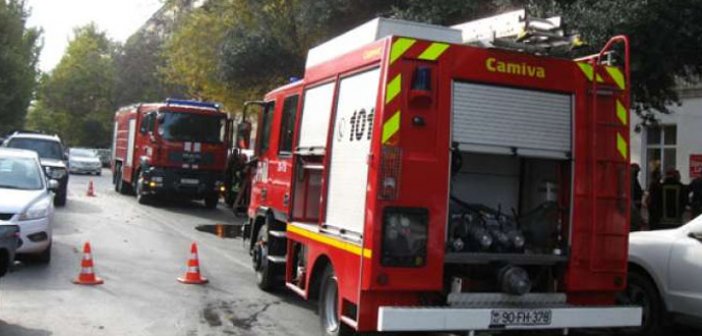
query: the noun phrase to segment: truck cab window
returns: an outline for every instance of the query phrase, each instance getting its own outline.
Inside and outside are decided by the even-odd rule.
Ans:
[[[140,133],[142,134],[146,134],[150,131],[153,131],[153,123],[154,115],[152,114],[147,114],[142,120],[140,129]]]
[[[263,153],[267,151],[269,147],[271,129],[271,125],[273,120],[273,115],[275,108],[275,102],[269,102],[265,107],[262,114],[261,123],[262,126],[259,147],[260,145],[260,153]]]
[[[280,134],[279,153],[283,153],[290,154],[292,151],[293,138],[295,126],[295,122],[297,113],[297,108],[299,96],[295,95],[286,98],[284,102]]]

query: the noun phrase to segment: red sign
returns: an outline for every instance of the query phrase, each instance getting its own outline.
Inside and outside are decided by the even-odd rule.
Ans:
[[[694,154],[690,155],[690,178],[693,178],[702,177],[702,154]]]

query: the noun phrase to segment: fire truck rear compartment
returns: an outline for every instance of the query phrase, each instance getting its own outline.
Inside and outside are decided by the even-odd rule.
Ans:
[[[522,295],[532,292],[554,292],[567,257],[568,227],[570,212],[570,187],[572,176],[572,96],[567,94],[454,81],[452,100],[452,125],[451,178],[446,243],[445,273],[446,287],[455,292],[480,292]]]

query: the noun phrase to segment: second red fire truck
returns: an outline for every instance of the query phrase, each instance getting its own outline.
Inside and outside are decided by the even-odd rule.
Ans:
[[[229,131],[227,115],[220,111],[218,104],[193,101],[168,99],[165,103],[137,104],[121,108],[115,113],[113,140],[113,182],[116,190],[124,194],[135,193],[140,204],[148,202],[151,197],[162,196],[191,199],[203,199],[207,207],[216,208],[220,194],[224,189],[224,174],[230,141],[227,135]]]
[[[450,28],[378,18],[309,51],[304,79],[269,92],[262,102],[254,150],[248,226],[252,259],[259,287],[268,290],[281,284],[306,299],[317,299],[323,335],[341,335],[359,331],[455,331],[629,327],[641,324],[641,308],[615,305],[615,296],[626,287],[629,220],[629,93],[628,40],[622,36],[613,38],[599,54],[579,60],[537,55],[535,51],[577,44],[576,40],[562,33],[558,17],[539,21],[519,11]],[[617,64],[606,62],[615,47],[621,61]]]

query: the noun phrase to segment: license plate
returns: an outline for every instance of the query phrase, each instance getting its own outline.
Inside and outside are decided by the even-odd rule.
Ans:
[[[195,185],[199,184],[199,180],[197,179],[186,178],[182,178],[181,180],[181,184],[194,185]]]
[[[525,326],[543,326],[551,324],[552,312],[548,309],[494,309],[491,313],[491,327]]]

